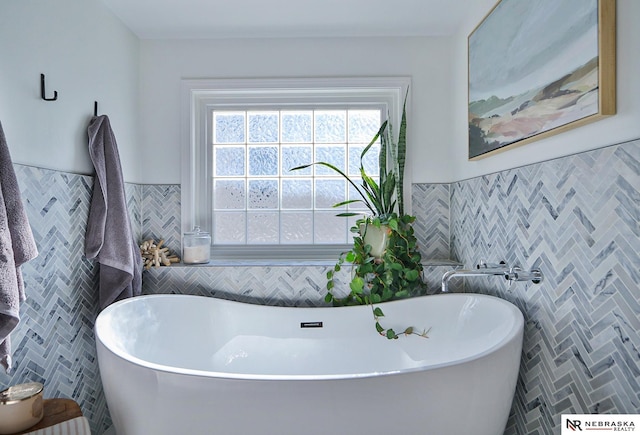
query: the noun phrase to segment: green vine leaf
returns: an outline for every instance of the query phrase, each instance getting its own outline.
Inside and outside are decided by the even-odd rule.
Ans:
[[[395,294],[396,298],[405,298],[409,296],[409,292],[405,290],[401,290],[403,291],[400,291]]]
[[[410,269],[405,272],[405,276],[408,281],[414,281],[418,279],[419,277],[419,273],[417,270],[413,269]]]
[[[364,285],[364,281],[361,277],[357,276],[355,277],[354,277],[350,284],[350,287],[351,291],[357,295],[361,294],[363,291]]]

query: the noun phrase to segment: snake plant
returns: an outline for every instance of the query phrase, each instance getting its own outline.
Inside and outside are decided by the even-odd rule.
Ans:
[[[406,96],[403,107],[398,140],[393,142],[392,127],[388,120],[384,121],[371,141],[363,150],[360,156],[360,163],[359,174],[362,181],[359,185],[340,169],[331,163],[321,161],[299,166],[291,169],[291,171],[304,169],[314,165],[324,166],[339,174],[351,184],[361,198],[352,199],[334,204],[335,208],[358,202],[363,203],[370,212],[372,217],[377,217],[385,224],[394,214],[400,216],[404,215],[404,202],[403,198],[404,180],[404,173],[406,157]],[[364,166],[364,158],[379,139],[381,144],[379,155],[379,182],[366,173]],[[337,216],[348,217],[360,215],[362,213],[350,212],[338,213]],[[388,154],[393,164],[388,169],[387,162]]]

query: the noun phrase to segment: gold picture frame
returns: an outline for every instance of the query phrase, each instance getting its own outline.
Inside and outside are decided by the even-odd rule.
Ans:
[[[476,160],[568,130],[616,114],[616,0],[546,0],[539,2],[516,0],[499,0],[468,37],[468,94],[469,160]]]

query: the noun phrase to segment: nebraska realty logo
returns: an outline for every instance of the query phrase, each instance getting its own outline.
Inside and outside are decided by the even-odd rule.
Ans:
[[[640,414],[632,414],[628,415],[622,414],[596,414],[592,415],[584,414],[569,414],[561,416],[561,420],[562,428],[561,435],[575,434],[577,432],[589,431],[622,432],[636,432],[640,433]]]

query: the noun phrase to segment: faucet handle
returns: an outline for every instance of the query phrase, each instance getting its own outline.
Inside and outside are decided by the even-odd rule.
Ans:
[[[509,269],[509,272],[505,276],[506,279],[510,281],[530,281],[536,284],[540,284],[544,279],[542,272],[538,269],[533,269],[529,271],[523,271],[520,267],[516,266]]]
[[[505,261],[504,260],[497,264],[492,263],[488,263],[484,260],[480,260],[479,264],[476,265],[476,269],[491,269],[506,268],[507,266]]]

